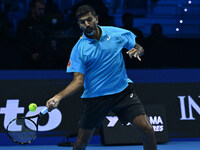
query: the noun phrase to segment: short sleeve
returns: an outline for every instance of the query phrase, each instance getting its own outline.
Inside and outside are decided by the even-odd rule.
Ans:
[[[124,48],[128,49],[128,50],[132,49],[135,45],[135,43],[136,35],[135,35],[131,32],[127,32],[122,35],[123,37]]]
[[[83,61],[81,57],[81,50],[76,44],[72,50],[69,61],[67,67],[67,72],[78,72],[84,74],[85,74],[85,69]]]

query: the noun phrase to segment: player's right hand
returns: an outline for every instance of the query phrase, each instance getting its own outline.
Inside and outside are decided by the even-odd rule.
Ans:
[[[59,103],[61,99],[59,96],[55,96],[53,97],[46,102],[46,106],[47,106],[49,112],[58,107]]]

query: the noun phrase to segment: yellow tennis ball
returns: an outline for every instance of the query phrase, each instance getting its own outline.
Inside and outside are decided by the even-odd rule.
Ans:
[[[29,110],[33,112],[36,111],[37,107],[38,106],[34,103],[31,103],[29,106]]]

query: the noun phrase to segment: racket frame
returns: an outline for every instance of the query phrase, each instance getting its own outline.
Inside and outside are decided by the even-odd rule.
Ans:
[[[44,113],[40,112],[39,114],[33,116],[27,117],[18,117],[10,121],[7,126],[6,129],[7,136],[15,143],[22,145],[30,144],[37,136],[38,130],[38,126],[40,118],[45,114],[46,114],[46,112]],[[32,122],[35,126],[36,128],[36,133],[34,137],[29,141],[24,143],[19,142],[14,139],[9,135],[9,130],[8,132],[9,125],[14,121],[19,119],[27,119]],[[38,117],[37,123],[36,123],[32,120],[30,119]]]

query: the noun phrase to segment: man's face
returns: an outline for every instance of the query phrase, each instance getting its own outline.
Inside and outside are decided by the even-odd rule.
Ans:
[[[87,14],[83,16],[78,19],[78,23],[81,29],[84,33],[85,34],[89,36],[91,36],[95,34],[97,30],[98,17],[96,16],[94,16],[90,13]]]
[[[36,2],[35,5],[35,7],[32,7],[32,12],[36,18],[40,18],[44,16],[45,12],[45,5],[39,2]]]

